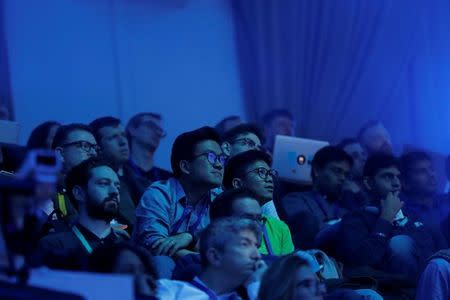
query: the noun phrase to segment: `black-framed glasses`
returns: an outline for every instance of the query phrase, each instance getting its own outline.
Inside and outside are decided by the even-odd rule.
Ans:
[[[266,218],[262,215],[245,214],[244,214],[239,217],[250,220],[257,222],[261,224],[264,224],[266,220]]]
[[[246,174],[250,174],[251,173],[256,172],[260,178],[264,180],[268,178],[269,174],[272,178],[277,176],[278,174],[278,172],[276,170],[272,169],[267,169],[263,167],[259,167],[261,168],[257,168],[246,173]]]
[[[248,138],[240,138],[233,140],[232,144],[236,143],[240,143],[249,147],[253,149],[261,150],[261,146],[256,144],[256,142]]]
[[[157,134],[162,138],[167,136],[167,132],[160,126],[153,121],[151,120],[146,120],[148,121],[143,121],[139,123],[139,125],[143,125],[153,131]]]
[[[210,151],[208,152],[207,152],[194,156],[194,159],[199,157],[204,156],[207,158],[208,162],[212,164],[213,165],[215,165],[217,161],[223,166],[224,166],[227,160],[227,156],[223,154],[217,154],[211,151]]]
[[[78,141],[74,142],[68,143],[62,145],[63,149],[65,147],[74,146],[81,149],[86,152],[90,152],[93,150],[97,153],[99,153],[100,149],[100,148],[97,144],[93,144],[89,142],[85,141]]]

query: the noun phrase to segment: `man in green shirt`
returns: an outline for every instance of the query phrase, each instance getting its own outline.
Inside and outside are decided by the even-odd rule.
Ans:
[[[225,217],[233,216],[251,219],[260,223],[262,228],[263,236],[259,249],[260,253],[264,255],[280,256],[292,253],[294,249],[290,231],[287,225],[282,221],[275,218],[266,216],[262,214],[261,206],[254,195],[249,191],[243,188],[237,188],[228,190],[219,195],[212,204],[210,210],[210,218],[213,220]]]

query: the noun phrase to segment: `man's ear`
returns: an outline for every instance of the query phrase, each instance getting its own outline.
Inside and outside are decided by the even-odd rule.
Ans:
[[[213,248],[209,248],[207,251],[206,255],[208,262],[208,264],[216,267],[221,266],[222,262],[222,256],[220,252],[217,249]]]
[[[55,147],[55,152],[59,160],[63,163],[64,163],[64,158],[62,154],[63,148],[61,147],[57,147],[56,149]]]
[[[374,186],[374,180],[372,178],[368,177],[364,177],[363,182],[364,186],[368,191],[372,191]]]
[[[181,160],[179,163],[179,167],[182,173],[188,175],[191,173],[191,169],[190,164],[187,160]]]
[[[223,142],[221,146],[221,148],[224,154],[228,156],[231,156],[231,144],[228,142]]]
[[[86,201],[86,193],[84,189],[82,187],[78,186],[74,186],[72,190],[72,194],[74,198],[75,198],[77,202],[81,203]]]
[[[244,187],[244,181],[243,183],[242,179],[238,178],[233,178],[232,183],[233,188],[240,188]]]

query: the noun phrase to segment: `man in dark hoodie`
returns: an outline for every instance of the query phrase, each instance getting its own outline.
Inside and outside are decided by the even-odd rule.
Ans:
[[[369,194],[371,201],[370,205],[344,216],[337,232],[336,256],[350,268],[355,267],[369,266],[375,269],[391,273],[404,275],[411,279],[415,279],[421,267],[427,258],[440,247],[442,241],[437,241],[423,224],[423,220],[418,220],[413,217],[403,215],[401,210],[404,204],[398,196],[401,190],[400,171],[399,163],[396,158],[388,154],[373,154],[368,160],[364,168],[364,184]]]

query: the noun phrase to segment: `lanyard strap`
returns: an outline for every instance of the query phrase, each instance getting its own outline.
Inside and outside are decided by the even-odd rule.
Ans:
[[[65,201],[65,198],[63,194],[62,193],[58,193],[57,196],[58,202],[58,206],[62,216],[66,216],[67,214],[67,209]]]
[[[267,230],[265,224],[262,225],[262,230],[263,236],[266,246],[269,255],[274,255],[273,249],[269,238]]]
[[[178,231],[183,223],[186,219],[190,218],[195,209],[191,206],[186,206],[188,207],[184,207],[182,216],[181,217],[173,226],[172,230],[171,231],[171,235],[178,233]],[[195,223],[190,226],[188,226],[187,231],[190,233],[194,233],[200,224],[203,217],[207,212],[208,207],[209,203],[207,199],[205,199],[205,201],[202,206],[198,214],[197,215],[197,219]]]
[[[211,290],[207,287],[200,283],[194,279],[190,283],[197,288],[202,291],[206,293],[208,296],[210,300],[219,300],[218,296]]]
[[[80,241],[84,247],[86,251],[90,254],[92,254],[93,250],[92,248],[86,239],[75,225],[74,227],[73,225],[72,230],[77,237]]]

